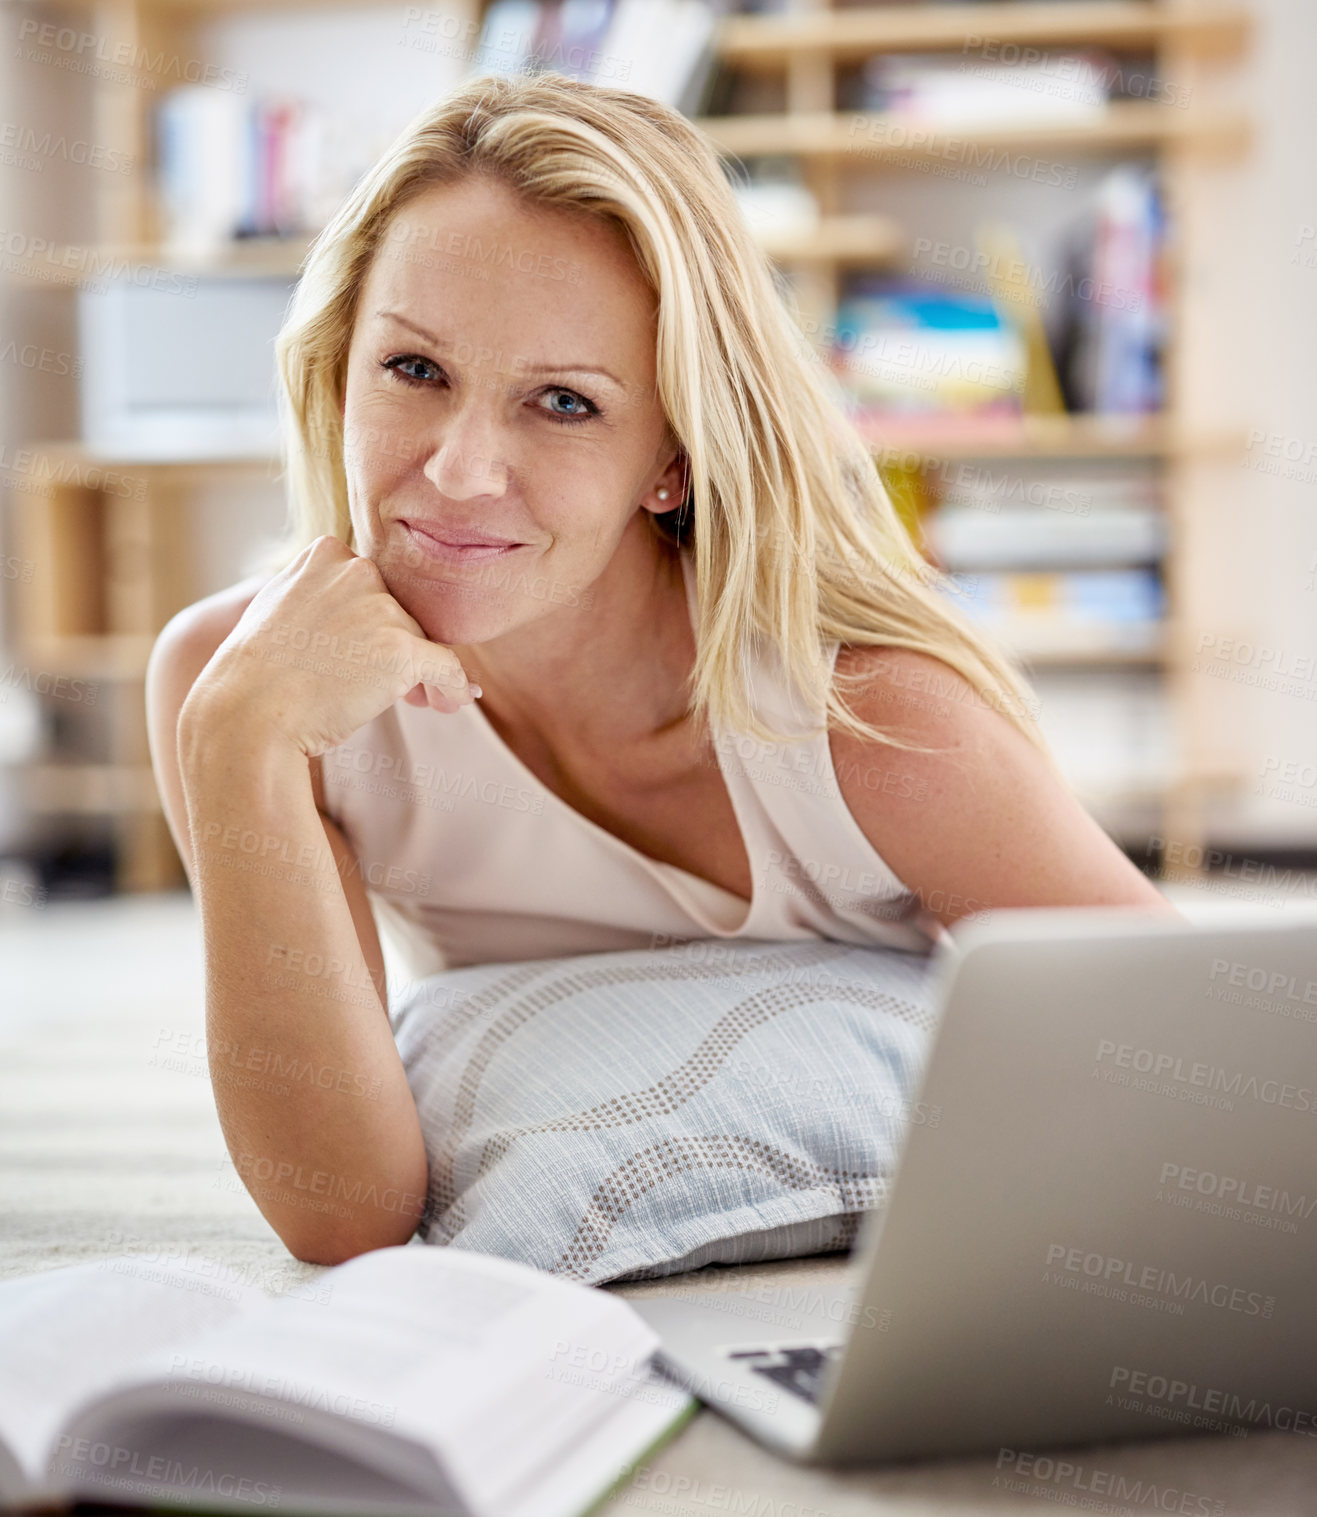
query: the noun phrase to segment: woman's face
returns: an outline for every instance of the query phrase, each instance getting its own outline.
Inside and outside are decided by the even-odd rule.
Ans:
[[[627,531],[649,533],[640,510],[667,511],[677,503],[677,452],[656,393],[655,305],[621,231],[566,212],[524,209],[502,183],[474,177],[426,190],[395,214],[362,286],[347,367],[344,458],[356,550],[375,561],[390,591],[434,642],[473,645],[545,616],[575,617]],[[481,534],[519,545],[476,553],[442,548]],[[666,502],[652,494],[660,483],[673,487]]]

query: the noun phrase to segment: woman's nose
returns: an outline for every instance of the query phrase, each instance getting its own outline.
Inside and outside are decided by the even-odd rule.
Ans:
[[[440,493],[453,499],[465,499],[473,496],[502,494],[506,486],[508,471],[499,442],[499,429],[488,417],[481,419],[467,413],[463,415],[453,415],[444,420],[425,463],[424,474]]]

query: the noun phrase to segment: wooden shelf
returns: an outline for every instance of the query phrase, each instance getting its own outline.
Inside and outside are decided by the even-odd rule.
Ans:
[[[361,8],[361,0],[278,0],[273,6],[269,0],[132,0],[138,13],[169,22],[175,19],[194,24],[204,24],[213,15],[263,11],[318,12],[324,10]],[[89,11],[100,4],[102,0],[71,0],[71,8]]]
[[[995,40],[1020,44],[1099,45],[1128,50],[1153,47],[1165,41],[1209,51],[1235,51],[1248,36],[1252,16],[1236,7],[1216,5],[1199,12],[1181,12],[1136,0],[1074,0],[1070,3],[1000,4],[993,9],[990,26],[979,4],[897,4],[845,10],[813,16],[732,16],[723,20],[715,43],[720,56],[740,67],[781,67],[795,55],[824,56],[840,61],[882,51],[935,50],[962,46],[964,36],[989,34]],[[207,12],[269,10],[268,0],[137,0],[141,10],[203,18]],[[278,0],[281,11],[319,10],[354,4],[357,0]],[[75,8],[91,9],[95,0],[75,0]]]
[[[27,810],[34,813],[62,813],[92,815],[117,815],[161,812],[161,805],[150,765],[82,764],[32,764],[22,770]]]
[[[37,261],[14,259],[9,274],[10,281],[25,288],[75,288],[84,283],[102,283],[124,268],[151,268],[201,276],[296,277],[311,245],[311,235],[239,239],[204,250],[182,251],[151,243],[111,243],[88,245],[66,245],[50,249],[50,255]]]
[[[898,5],[790,16],[735,16],[724,19],[716,41],[722,61],[748,70],[778,70],[805,56],[842,62],[860,60],[875,53],[963,49],[967,38],[982,36],[999,45],[1102,46],[1123,50],[1150,49],[1168,43],[1209,52],[1235,52],[1248,40],[1251,14],[1235,5],[1188,11],[1128,0],[1075,0],[1071,3],[1000,4],[989,10],[981,4]]]
[[[1017,623],[1005,628],[992,630],[1013,648],[1020,661],[1032,669],[1134,667],[1159,668],[1167,662],[1167,650],[1164,643],[1152,648],[1130,650],[1098,648],[1031,647],[1025,642]]]
[[[861,166],[899,165],[913,158],[961,158],[968,144],[984,149],[1029,149],[1088,154],[1167,146],[1188,146],[1234,152],[1249,142],[1249,124],[1243,114],[1176,109],[1148,102],[1121,102],[1109,104],[1100,119],[1044,124],[938,127],[885,112],[809,112],[693,118],[721,153],[741,158],[789,155],[813,159],[850,160]],[[991,167],[976,159],[973,168]]]
[[[139,453],[100,452],[77,440],[44,440],[25,445],[32,453],[42,455],[52,463],[76,467],[148,472],[164,484],[176,478],[182,483],[211,471],[236,472],[257,472],[272,478],[272,471],[282,468],[282,459],[276,454],[245,454],[180,457],[150,456]]]
[[[1008,418],[910,418],[861,412],[851,419],[874,453],[916,453],[930,458],[1109,459],[1187,456],[1231,458],[1245,449],[1246,435],[1242,428],[1190,434],[1178,429],[1165,417],[1103,417],[1084,415],[1030,415]],[[277,454],[164,459],[99,453],[75,441],[34,442],[29,448],[53,459],[90,468],[117,468],[188,480],[213,472],[233,473],[256,472],[272,479],[283,463]]]
[[[107,264],[144,266],[205,276],[297,278],[313,238],[299,237],[239,240],[208,251],[182,254],[151,244],[121,244],[82,250],[96,255],[91,260],[65,259],[62,249],[45,274],[20,268],[10,276],[19,286],[31,288],[75,288],[85,280],[100,279]],[[802,232],[765,232],[759,240],[771,257],[789,262],[887,263],[905,254],[909,242],[898,223],[880,215],[855,214],[822,217],[816,229]]]
[[[861,412],[851,420],[875,454],[912,453],[931,458],[1090,459],[1133,459],[1188,455],[1197,457],[1236,456],[1245,446],[1244,430],[1227,429],[1217,433],[1186,434],[1165,416],[1105,417],[1086,415],[1026,415],[1016,418],[972,418],[922,420]]]
[[[898,223],[884,216],[859,214],[838,214],[821,218],[815,230],[787,233],[762,233],[759,240],[771,258],[785,263],[888,264],[905,257],[910,242]]]
[[[150,653],[155,641],[155,634],[81,634],[75,636],[29,637],[24,644],[25,657],[51,674],[104,682],[140,680],[144,677]]]

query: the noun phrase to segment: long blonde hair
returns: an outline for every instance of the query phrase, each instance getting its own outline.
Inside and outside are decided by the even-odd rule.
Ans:
[[[423,190],[479,172],[508,184],[527,205],[573,210],[622,228],[657,301],[657,391],[673,438],[686,458],[687,497],[653,525],[667,540],[693,546],[699,602],[689,708],[695,720],[771,743],[798,738],[769,727],[754,708],[748,672],[765,643],[810,711],[858,736],[917,751],[930,751],[860,720],[842,701],[838,688],[864,678],[829,669],[828,642],[918,650],[949,665],[1056,765],[1036,724],[1036,698],[1009,654],[953,602],[960,587],[923,559],[889,498],[870,452],[845,412],[842,388],[810,349],[709,143],[679,112],[638,94],[545,74],[472,77],[417,115],[353,190],[310,248],[276,346],[284,415],[284,474],[293,529],[277,552],[282,563],[321,533],[354,545],[344,464],[343,402],[348,353],[362,284],[392,217]]]

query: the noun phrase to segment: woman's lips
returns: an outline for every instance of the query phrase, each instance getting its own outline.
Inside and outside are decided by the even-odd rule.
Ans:
[[[512,543],[495,545],[476,543],[465,544],[447,541],[412,522],[404,520],[400,523],[413,545],[426,556],[438,562],[450,564],[462,564],[486,561],[504,556],[526,544]]]

